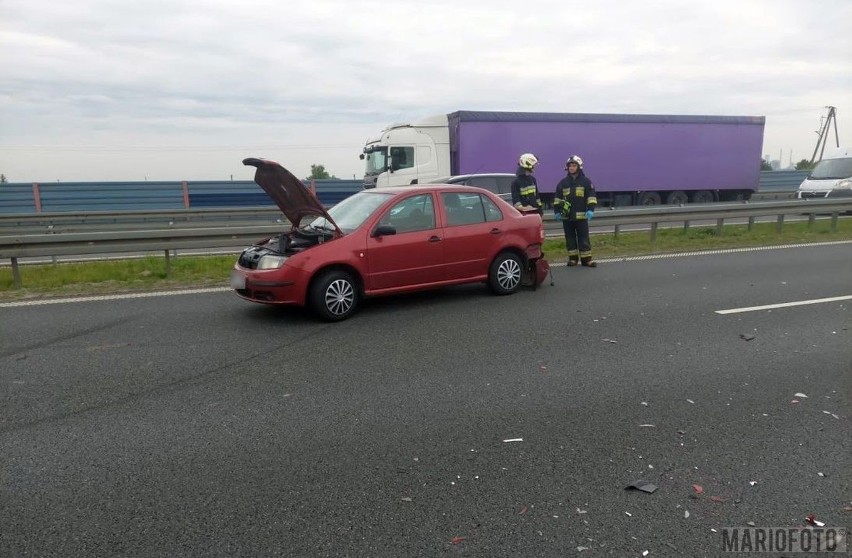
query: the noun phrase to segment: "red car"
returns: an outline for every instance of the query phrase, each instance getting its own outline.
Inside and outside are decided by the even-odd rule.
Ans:
[[[486,282],[495,293],[503,295],[515,292],[522,286],[538,286],[550,269],[540,249],[545,235],[539,214],[523,214],[487,190],[468,186],[426,185],[366,190],[353,195],[327,210],[303,183],[276,162],[251,157],[242,163],[256,167],[255,180],[276,203],[292,225],[289,231],[261,241],[242,252],[231,273],[231,284],[238,295],[253,302],[310,306],[326,321],[344,320],[353,313],[362,297],[409,292],[465,283]]]

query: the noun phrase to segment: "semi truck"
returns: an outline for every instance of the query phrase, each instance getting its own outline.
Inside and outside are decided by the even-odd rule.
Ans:
[[[361,157],[366,163],[364,188],[395,186],[429,182],[441,177],[494,172],[515,173],[521,153],[534,153],[539,161],[535,173],[544,202],[550,203],[557,183],[565,176],[565,162],[571,155],[578,155],[584,160],[584,169],[596,188],[599,205],[647,205],[746,200],[759,188],[765,116],[729,116],[498,112],[461,110],[409,123],[393,124],[366,142]]]

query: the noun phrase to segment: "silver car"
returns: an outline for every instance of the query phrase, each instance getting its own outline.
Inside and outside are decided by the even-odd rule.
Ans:
[[[469,174],[446,177],[441,178],[430,181],[430,183],[441,184],[459,184],[480,187],[496,194],[507,202],[511,203],[511,185],[515,178],[515,175],[510,173],[483,173],[479,174]]]

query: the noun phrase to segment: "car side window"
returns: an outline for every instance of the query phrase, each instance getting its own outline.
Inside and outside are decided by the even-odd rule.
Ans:
[[[455,193],[442,193],[442,202],[446,211],[446,222],[448,226],[454,226],[481,223],[485,222],[485,214],[482,199],[479,194]]]
[[[485,214],[486,221],[499,221],[503,219],[503,214],[499,207],[489,198],[485,196],[481,196]]]
[[[495,193],[499,193],[498,188],[497,179],[494,177],[474,177],[466,180],[465,183],[467,185],[479,187]]]
[[[409,197],[392,206],[381,218],[380,223],[394,226],[398,233],[412,232],[435,229],[435,215],[433,198],[431,194],[423,194]]]
[[[507,193],[511,193],[511,185],[514,180],[514,177],[498,177],[497,181],[498,185],[498,193],[502,194]]]

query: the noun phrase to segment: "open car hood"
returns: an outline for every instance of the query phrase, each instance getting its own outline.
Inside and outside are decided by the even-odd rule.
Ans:
[[[298,227],[302,219],[309,216],[314,217],[325,217],[339,235],[343,234],[323,206],[312,192],[298,179],[286,169],[276,162],[258,158],[247,158],[243,160],[243,165],[256,167],[255,181],[270,197],[278,206],[286,217],[294,227]]]

